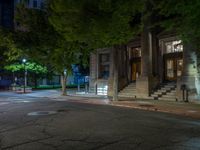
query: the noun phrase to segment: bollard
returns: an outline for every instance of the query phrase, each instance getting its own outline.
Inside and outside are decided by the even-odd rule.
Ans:
[[[186,97],[185,102],[189,102],[188,98],[189,94],[189,90],[186,90]]]
[[[185,95],[186,85],[184,84],[181,85],[182,95],[182,100],[185,101]]]

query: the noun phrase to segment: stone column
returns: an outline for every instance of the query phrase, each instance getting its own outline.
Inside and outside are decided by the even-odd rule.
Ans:
[[[119,72],[118,68],[119,69],[118,63],[119,59],[118,61],[118,55],[120,48],[119,46],[114,46],[113,51],[113,101],[117,101],[118,99],[118,90],[119,78],[119,74],[118,70]]]
[[[147,27],[144,27],[143,34],[142,32],[141,39],[141,48],[142,52],[141,61],[141,76],[137,79],[136,83],[137,97],[142,98],[147,98],[149,96],[150,92],[150,83],[149,83],[151,79],[152,71],[152,35],[150,31]]]
[[[91,53],[90,56],[90,71],[89,86],[89,91],[93,93],[96,93],[96,84],[97,80],[98,66],[97,68],[98,64],[98,61],[97,52],[93,52],[95,53]]]
[[[187,89],[189,90],[189,100],[192,100],[193,98],[193,96],[195,96],[197,92],[196,84],[197,82],[197,59],[196,54],[191,45],[190,44],[186,44],[185,46],[184,44],[183,57],[183,69],[182,76],[177,82],[177,99],[180,101],[184,100],[183,99],[183,94],[181,89],[181,85],[185,84]]]

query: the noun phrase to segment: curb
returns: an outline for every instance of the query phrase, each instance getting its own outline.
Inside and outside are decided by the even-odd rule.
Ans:
[[[195,113],[191,113],[185,112],[184,113],[172,111],[163,110],[155,107],[154,108],[142,107],[136,106],[132,106],[117,104],[109,104],[109,105],[118,107],[122,107],[136,109],[148,111],[161,112],[171,114],[175,114],[181,116],[188,117],[196,119],[200,119],[200,116],[192,115]]]

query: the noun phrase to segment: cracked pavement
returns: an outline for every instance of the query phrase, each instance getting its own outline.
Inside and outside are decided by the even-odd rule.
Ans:
[[[200,150],[200,121],[198,120],[188,118],[170,114],[140,110],[129,108],[124,108],[106,105],[101,105],[85,103],[81,103],[81,99],[73,97],[73,99],[77,99],[77,101],[73,102],[70,97],[66,97],[66,100],[59,101],[59,98],[56,99],[48,97],[38,97],[23,95],[0,95],[0,150],[174,150]],[[28,113],[35,112],[38,111],[57,111],[57,113],[49,115],[43,115],[29,116]]]

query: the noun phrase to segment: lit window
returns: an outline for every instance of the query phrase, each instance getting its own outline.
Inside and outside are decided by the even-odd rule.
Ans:
[[[135,47],[131,48],[131,56],[132,58],[136,58],[141,57],[141,48],[133,48]]]
[[[173,60],[168,60],[167,63],[167,77],[169,78],[173,78],[174,76],[174,66],[173,62],[174,64]]]
[[[166,49],[166,53],[171,53],[182,52],[183,51],[183,47],[182,42],[180,39],[179,41],[175,41],[167,42],[165,43]]]

